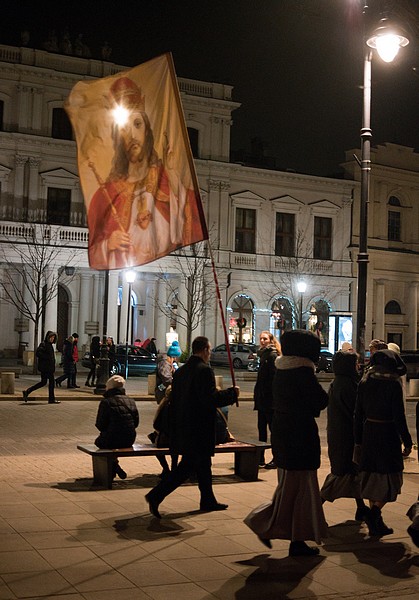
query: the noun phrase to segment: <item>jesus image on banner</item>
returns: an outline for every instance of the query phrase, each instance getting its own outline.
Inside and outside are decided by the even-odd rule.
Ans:
[[[77,140],[79,144],[79,169],[85,176],[84,192],[86,201],[89,232],[89,262],[91,267],[97,269],[117,269],[145,264],[165,255],[176,249],[207,238],[199,196],[192,185],[187,185],[182,181],[181,172],[192,182],[191,173],[188,177],[188,159],[183,159],[184,165],[173,169],[174,158],[169,136],[179,139],[183,131],[169,109],[170,103],[163,93],[159,126],[160,152],[156,150],[155,137],[146,108],[146,97],[136,79],[124,75],[103,80],[108,86],[105,92],[109,108],[106,115],[111,118],[111,127],[104,134],[89,102],[90,96],[103,100],[104,90],[98,95],[71,93],[67,109],[75,127]],[[75,119],[82,103],[86,112],[79,121]],[[92,121],[87,132],[85,123]],[[108,140],[107,147],[102,147],[107,136]],[[109,145],[114,153],[109,155]],[[182,155],[181,146],[177,154]],[[156,97],[152,104],[156,107]],[[106,167],[107,173],[103,178]]]

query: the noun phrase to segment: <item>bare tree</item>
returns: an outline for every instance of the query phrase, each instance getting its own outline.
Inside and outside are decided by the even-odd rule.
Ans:
[[[192,340],[192,335],[202,321],[205,313],[207,300],[214,290],[214,282],[211,267],[211,261],[208,253],[207,242],[199,242],[171,254],[175,267],[175,273],[173,278],[162,270],[157,277],[166,284],[168,302],[164,303],[155,298],[156,307],[168,318],[184,325],[186,329],[186,351],[190,352]],[[179,292],[179,280],[185,285],[186,295]]]
[[[58,280],[62,272],[58,267],[60,255],[64,249],[59,237],[59,228],[52,228],[48,225],[42,224],[14,224],[13,230],[7,240],[0,243],[0,262],[4,268],[0,282],[0,288],[3,300],[14,307],[21,316],[34,323],[34,358],[39,341],[40,327],[48,304],[58,293]],[[68,266],[77,254],[73,252],[72,257],[67,263]],[[36,360],[34,359],[33,371],[36,372]],[[70,275],[67,280],[72,280]]]
[[[270,275],[270,286],[267,288],[269,297],[276,296],[279,290],[281,294],[288,299],[292,315],[293,322],[298,323],[299,327],[302,327],[302,293],[299,289],[299,283],[303,281],[306,283],[312,278],[317,276],[316,283],[316,293],[331,301],[337,292],[331,293],[330,289],[318,286],[318,278],[324,274],[323,261],[312,258],[312,249],[306,238],[303,230],[299,229],[296,233],[295,240],[295,244],[290,256],[275,256],[276,270]]]

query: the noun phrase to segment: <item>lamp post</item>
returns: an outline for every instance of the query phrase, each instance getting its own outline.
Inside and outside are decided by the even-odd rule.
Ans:
[[[376,49],[382,59],[386,62],[391,62],[395,57],[400,47],[406,46],[410,41],[387,19],[381,19],[379,27],[375,29],[371,36],[365,40],[364,68],[362,125],[360,134],[361,142],[361,154],[360,207],[359,242],[359,249],[357,259],[358,267],[357,290],[356,346],[362,365],[364,361],[365,353],[366,312],[367,298],[367,281],[369,257],[368,252],[368,214],[371,162],[371,77],[372,49]],[[365,6],[364,12],[369,7]]]
[[[104,304],[103,315],[102,338],[102,342],[100,348],[100,352],[99,363],[97,371],[96,386],[94,392],[95,395],[102,395],[106,387],[106,382],[109,376],[109,348],[107,342],[107,319],[108,307],[109,285],[109,270],[105,270],[104,287]]]
[[[307,288],[307,284],[303,281],[298,281],[297,284],[297,289],[300,295],[299,302],[299,328],[302,329],[303,327],[303,296]]]
[[[128,357],[129,333],[131,306],[131,302],[132,284],[134,283],[136,276],[136,272],[131,270],[125,272],[125,277],[128,284],[128,296],[127,300],[128,304],[127,309],[127,313],[126,336],[126,354],[125,375],[125,379],[129,378],[128,377]]]

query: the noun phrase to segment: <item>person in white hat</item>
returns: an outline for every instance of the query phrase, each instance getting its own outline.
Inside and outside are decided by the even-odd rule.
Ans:
[[[100,432],[95,441],[96,446],[102,449],[114,449],[131,447],[134,442],[136,437],[136,429],[139,424],[139,415],[135,401],[127,396],[124,388],[125,382],[124,378],[119,375],[114,375],[108,379],[104,394],[104,399],[100,401],[95,425]],[[115,459],[113,473],[115,477],[116,473],[121,479],[125,479],[127,476],[126,472],[121,468],[117,459]]]

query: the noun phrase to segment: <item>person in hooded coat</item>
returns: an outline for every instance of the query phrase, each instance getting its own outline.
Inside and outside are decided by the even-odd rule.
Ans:
[[[319,549],[309,547],[304,540],[315,540],[318,544],[327,534],[327,524],[324,517],[317,477],[321,450],[317,424],[315,420],[328,403],[328,397],[315,376],[315,364],[319,358],[321,345],[318,336],[306,330],[288,330],[280,338],[282,356],[278,357],[275,362],[276,370],[273,382],[273,398],[272,447],[274,459],[278,469],[278,485],[271,502],[265,503],[256,508],[243,521],[253,530],[264,545],[271,549],[271,538],[290,540],[289,556],[311,556],[319,554]]]
[[[136,437],[136,429],[139,424],[139,414],[135,401],[127,396],[124,388],[125,382],[124,378],[118,375],[114,375],[108,379],[104,394],[104,398],[99,405],[95,426],[101,432],[94,442],[98,448],[107,449],[130,448],[135,441]],[[118,459],[115,459],[113,471],[122,479],[126,478],[127,474],[119,465]]]
[[[258,353],[260,361],[256,384],[254,390],[254,410],[256,410],[258,415],[258,425],[259,441],[267,442],[268,438],[268,426],[270,431],[273,415],[272,402],[272,384],[275,372],[275,360],[280,354],[280,345],[277,339],[268,331],[262,331],[259,336],[260,346]],[[261,456],[260,465],[268,469],[276,467],[273,459],[265,465],[264,452]]]
[[[364,521],[367,513],[367,509],[361,496],[357,465],[353,461],[354,444],[353,423],[359,377],[357,367],[357,354],[343,351],[338,351],[333,358],[333,365],[334,379],[329,388],[329,401],[327,409],[327,433],[328,453],[331,469],[321,489],[322,500],[331,502],[339,498],[355,498],[357,507],[355,517],[356,521]]]
[[[49,398],[48,403],[53,404],[58,404],[61,402],[55,399],[55,381],[54,377],[55,367],[55,351],[53,345],[56,343],[57,337],[56,333],[52,331],[47,331],[43,342],[40,343],[36,351],[37,367],[41,374],[41,381],[27,389],[22,391],[24,401],[27,402],[29,395],[34,391],[44,386],[48,383]]]
[[[403,403],[403,392],[400,377],[406,373],[406,366],[398,354],[390,350],[386,349],[377,351],[371,356],[370,367],[359,384],[356,402],[354,423],[355,445],[354,457],[359,465],[362,498],[369,500],[370,511],[366,519],[370,535],[379,537],[393,533],[393,529],[386,526],[380,512],[387,502],[394,502],[400,493],[403,482],[403,458],[410,454],[412,447],[412,439],[407,426]],[[402,452],[402,442],[405,447]]]

